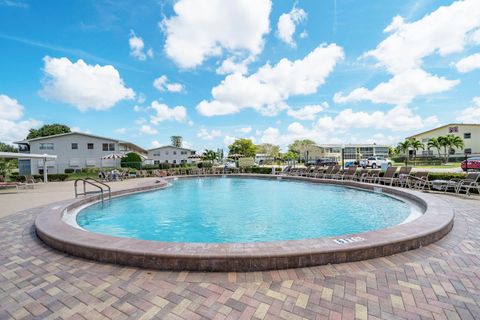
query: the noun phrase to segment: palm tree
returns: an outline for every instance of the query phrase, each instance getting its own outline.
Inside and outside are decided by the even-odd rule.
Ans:
[[[411,140],[408,139],[403,142],[400,142],[397,147],[398,152],[400,153],[404,153],[406,156],[406,165],[408,165],[409,152],[411,145],[412,147],[411,142],[412,144]]]
[[[410,146],[415,152],[415,157],[417,152],[420,149],[424,150],[425,148],[425,146],[420,141],[415,139],[416,138],[409,139],[410,141]]]
[[[427,146],[428,150],[433,149],[433,148],[437,149],[439,159],[440,157],[441,159],[440,149],[441,151],[442,145],[438,138],[430,138],[428,141]]]
[[[448,146],[448,153],[446,153],[446,163],[448,163],[450,154],[451,151],[457,149],[461,149],[465,146],[464,145],[463,139],[457,136],[451,134],[444,137],[445,139],[445,144],[447,148]]]
[[[202,156],[204,160],[211,161],[212,163],[218,158],[218,154],[215,151],[206,149],[203,154],[203,156]]]

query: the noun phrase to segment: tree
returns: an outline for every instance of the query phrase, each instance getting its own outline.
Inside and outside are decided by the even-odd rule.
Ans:
[[[425,146],[420,141],[415,139],[416,138],[409,139],[410,141],[410,146],[415,152],[415,157],[417,152],[420,149],[424,150]]]
[[[230,155],[234,154],[238,154],[242,155],[246,157],[254,157],[256,153],[256,148],[251,139],[247,139],[243,138],[242,139],[238,139],[234,141],[234,143],[228,146]]]
[[[29,130],[29,134],[27,135],[27,139],[33,139],[33,138],[49,136],[54,135],[66,133],[70,133],[71,131],[69,127],[65,125],[59,124],[48,124],[44,125],[38,129],[31,129]]]
[[[127,153],[121,160],[121,167],[126,167],[138,169],[141,169],[142,159],[137,153],[131,152],[129,153]]]
[[[216,160],[218,159],[218,155],[216,151],[206,149],[203,154],[203,159],[211,162],[212,163]]]
[[[274,159],[278,158],[280,153],[280,147],[272,144],[266,143],[258,145],[256,147],[258,153],[264,154],[268,157]]]
[[[307,139],[303,139],[305,140],[296,140],[291,144],[289,146],[289,151],[292,151],[299,155],[300,160],[302,156],[306,161],[307,159],[308,154],[313,148],[316,145],[314,141]]]
[[[171,145],[178,148],[181,148],[183,144],[183,138],[180,136],[172,136],[170,137],[171,141]]]
[[[4,177],[4,178],[8,176],[13,170],[17,168],[17,162],[16,160],[8,159],[0,159],[0,175]]]
[[[427,146],[428,150],[435,149],[436,149],[438,153],[438,157],[441,158],[441,153],[440,153],[442,146],[438,138],[430,138],[428,141]]]
[[[408,165],[409,152],[411,145],[411,140],[407,139],[403,142],[400,142],[397,147],[398,152],[406,155],[406,165]]]
[[[18,153],[18,149],[15,147],[5,143],[1,142],[0,143],[0,152],[13,152]]]
[[[457,136],[451,134],[444,137],[444,143],[446,147],[445,151],[446,149],[447,151],[448,148],[448,152],[446,151],[445,164],[446,163],[448,163],[449,159],[450,153],[456,149],[461,149],[465,146],[464,145],[463,139]]]
[[[390,147],[388,151],[388,154],[390,158],[392,158],[396,156],[397,154],[398,156],[398,152],[397,148],[393,147]]]

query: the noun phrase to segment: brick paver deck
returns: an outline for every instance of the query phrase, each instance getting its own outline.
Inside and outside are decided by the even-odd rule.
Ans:
[[[433,245],[388,257],[353,263],[266,272],[230,273],[158,272],[98,263],[64,255],[46,246],[37,239],[32,228],[36,210],[32,209],[0,219],[0,319],[202,319],[422,319],[480,319],[480,200],[441,196],[447,197],[449,203],[456,208],[455,226],[447,236]]]

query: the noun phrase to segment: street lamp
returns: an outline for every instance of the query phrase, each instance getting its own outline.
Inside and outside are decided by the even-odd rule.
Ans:
[[[344,162],[345,158],[344,153],[345,149],[345,145],[343,145],[341,146],[341,150],[342,166],[342,170],[343,172],[345,168],[344,164],[346,163]]]

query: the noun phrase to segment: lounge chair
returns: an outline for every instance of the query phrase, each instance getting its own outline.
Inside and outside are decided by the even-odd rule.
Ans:
[[[476,172],[468,173],[467,178],[459,181],[456,189],[456,193],[465,192],[466,195],[470,195],[470,192],[473,188],[475,191],[475,188],[479,194],[480,192],[480,184],[479,186],[480,180],[480,173]]]
[[[347,171],[342,174],[339,178],[339,179],[344,180],[352,180],[355,178],[357,169],[358,167],[354,165],[355,166],[349,166]]]
[[[363,180],[368,174],[369,170],[367,169],[361,169],[359,173],[357,173],[359,174],[354,176],[354,180],[358,181],[363,182]]]
[[[329,167],[325,167],[321,168],[324,169],[320,171],[313,177],[318,178],[323,178],[326,174],[330,174],[333,170],[334,166],[327,166]]]
[[[325,170],[325,168],[320,166],[316,167],[315,168],[308,176],[311,177],[315,177],[319,174],[323,173]]]
[[[412,167],[407,167],[403,166],[401,167],[397,177],[395,178],[394,179],[393,184],[397,186],[403,187],[406,185],[407,181],[407,179],[412,169]]]
[[[428,179],[429,172],[427,171],[419,171],[414,174],[416,175],[409,175],[406,179],[405,187],[411,188],[413,189],[424,190],[426,186],[427,187],[429,182]]]
[[[361,182],[372,183],[376,183],[380,177],[379,175],[380,173],[380,169],[373,169],[368,171],[367,175],[365,175],[361,181]]]
[[[380,185],[381,184],[387,185],[387,183],[391,186],[392,186],[395,180],[395,174],[397,170],[398,167],[396,167],[390,166],[392,167],[388,167],[383,176],[384,177],[380,177],[377,181]]]
[[[25,186],[28,187],[34,188],[35,184],[42,182],[44,181],[41,179],[36,179],[31,175],[25,175]]]
[[[0,175],[0,189],[15,189],[16,192],[18,192],[18,188],[20,184],[19,184],[15,182],[5,182],[4,176]]]
[[[335,165],[330,173],[327,173],[323,175],[323,178],[326,179],[331,179],[337,175],[341,169],[341,166],[339,165]]]

